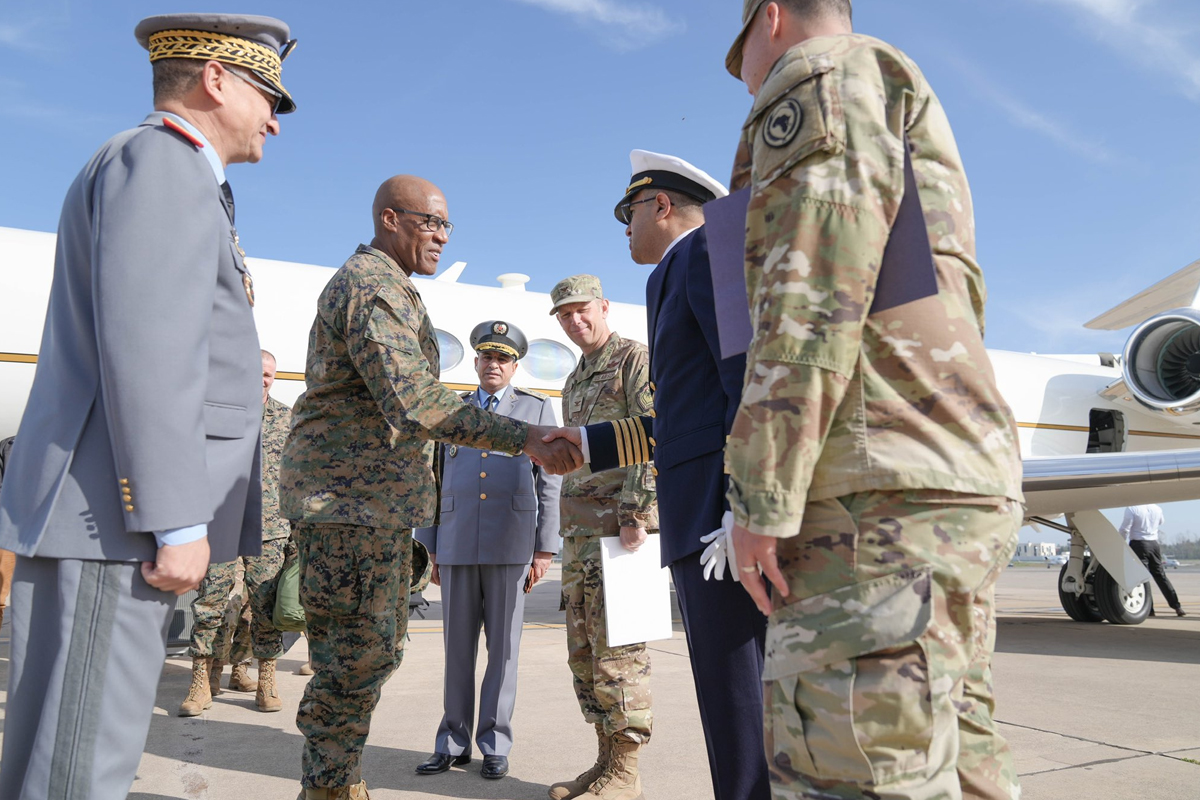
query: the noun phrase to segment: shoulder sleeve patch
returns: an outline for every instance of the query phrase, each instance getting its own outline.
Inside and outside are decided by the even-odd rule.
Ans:
[[[805,64],[806,69],[799,71],[786,67],[770,81],[780,88],[769,93],[769,99],[756,107],[747,125],[750,129],[748,140],[753,152],[752,178],[755,184],[769,183],[805,159],[817,153],[835,154],[843,151],[845,139],[845,122],[834,76],[834,67],[831,61],[816,64]]]

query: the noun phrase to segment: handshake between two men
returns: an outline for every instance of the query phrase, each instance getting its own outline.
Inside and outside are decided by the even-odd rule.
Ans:
[[[523,450],[535,464],[553,475],[564,475],[580,469],[585,462],[582,447],[582,437],[579,428],[573,428],[530,425]]]

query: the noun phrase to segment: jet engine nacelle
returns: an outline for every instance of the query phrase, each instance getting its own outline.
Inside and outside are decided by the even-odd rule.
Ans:
[[[1200,309],[1181,308],[1154,316],[1138,326],[1128,340],[1124,351],[1122,367],[1126,386],[1138,401],[1149,408],[1173,415],[1185,415],[1200,410]]]

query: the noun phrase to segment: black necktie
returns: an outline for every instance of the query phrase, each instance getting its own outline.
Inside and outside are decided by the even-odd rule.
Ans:
[[[231,222],[234,222],[234,200],[232,190],[228,181],[227,180],[220,185],[224,200]]]

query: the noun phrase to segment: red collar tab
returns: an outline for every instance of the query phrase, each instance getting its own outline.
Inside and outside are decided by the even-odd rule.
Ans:
[[[202,148],[205,146],[203,142],[189,131],[170,117],[163,117],[162,124],[166,127],[176,132],[197,148]]]

